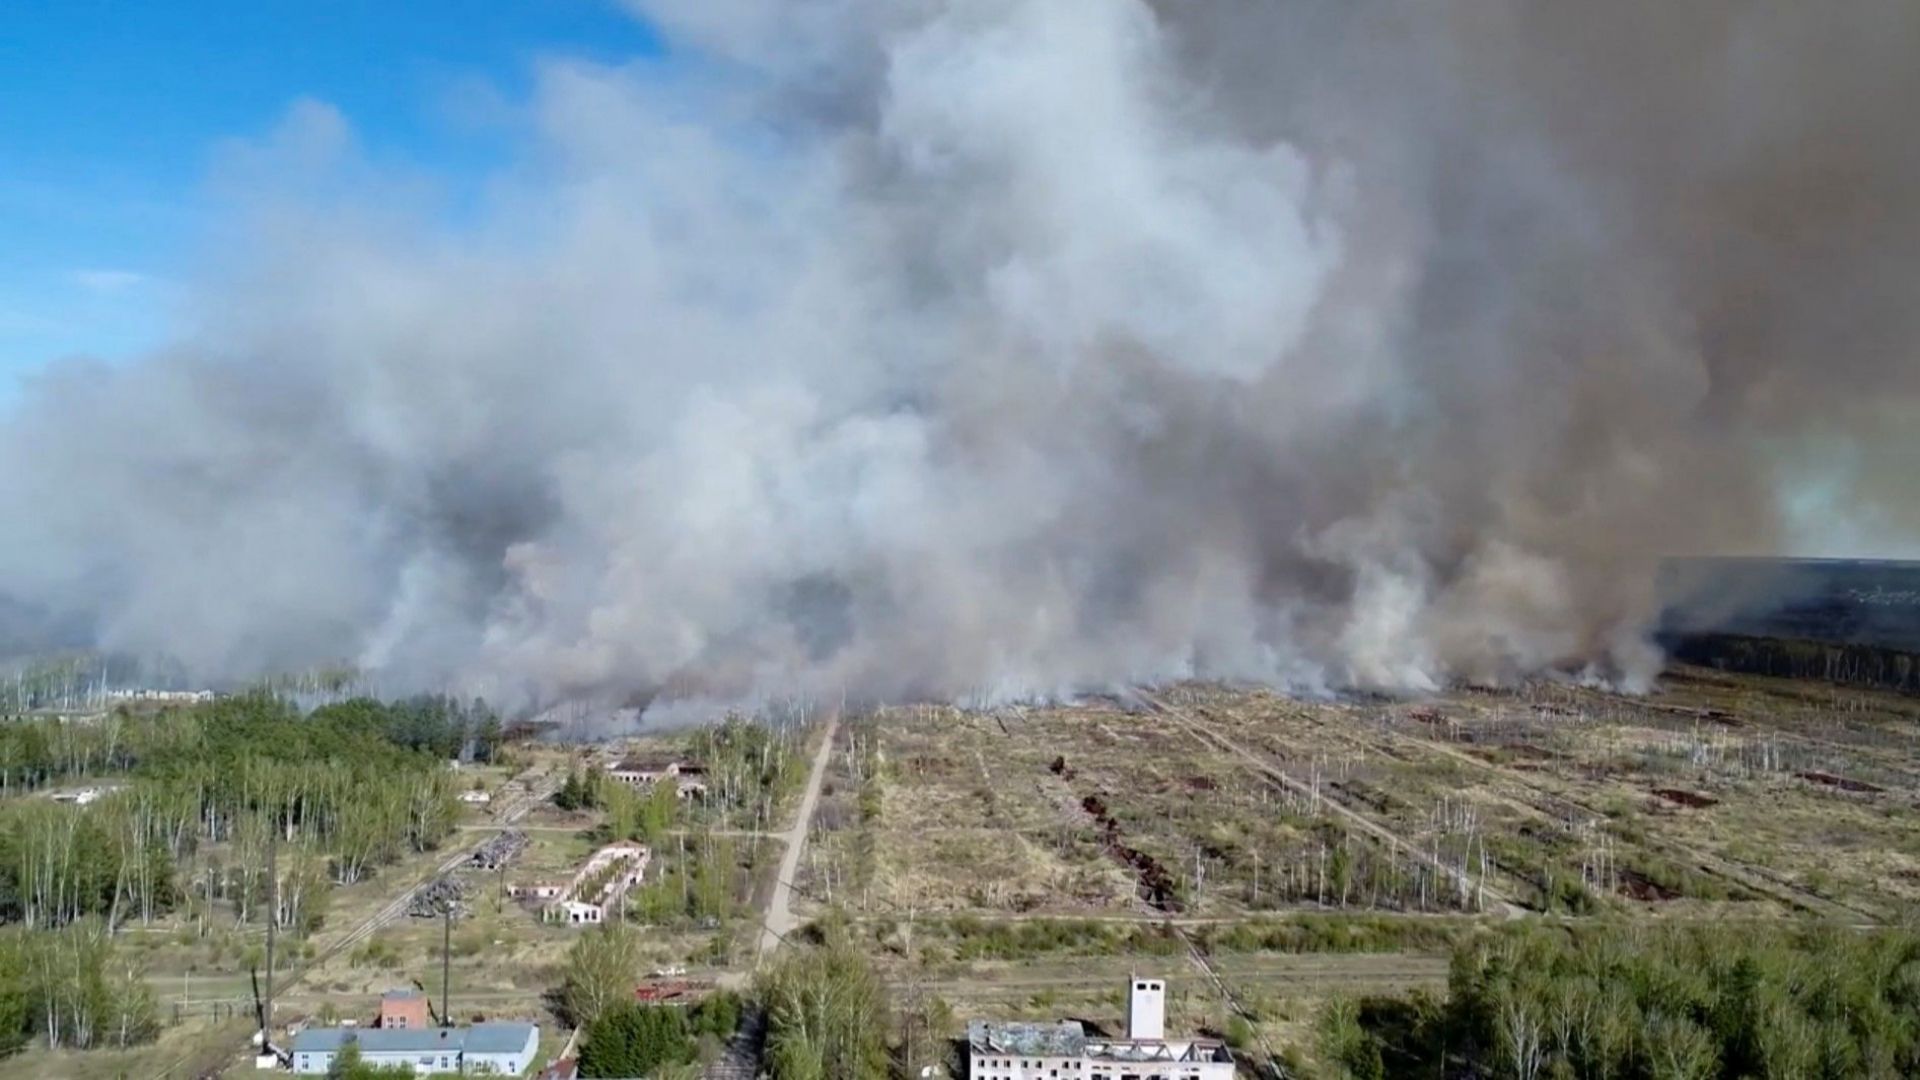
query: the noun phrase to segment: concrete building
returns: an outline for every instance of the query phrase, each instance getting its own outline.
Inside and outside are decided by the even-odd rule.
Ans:
[[[675,780],[677,796],[682,799],[704,798],[708,791],[704,765],[682,759],[659,756],[629,757],[617,762],[607,770],[607,775],[616,781],[638,788],[651,788],[654,784],[667,780]]]
[[[680,774],[682,763],[679,759],[664,757],[629,757],[615,763],[606,773],[613,779],[630,786],[645,787],[661,780],[676,777]]]
[[[619,903],[630,889],[641,881],[650,859],[650,849],[638,844],[618,843],[601,847],[581,868],[562,892],[543,911],[546,920],[574,925],[597,925],[605,920],[606,912]]]
[[[1135,978],[1129,984],[1126,1038],[1112,1040],[1089,1034],[1078,1020],[1045,1024],[978,1020],[968,1023],[969,1080],[1232,1080],[1236,1064],[1226,1046],[1218,1040],[1194,1038],[1169,1040],[1165,1038],[1165,984],[1163,980]]]
[[[419,1030],[432,1026],[428,1003],[424,995],[416,990],[395,989],[382,994],[376,1026],[381,1029],[402,1030],[406,1029]]]
[[[521,1022],[490,1022],[463,1028],[405,1028],[399,1029],[309,1028],[295,1036],[291,1050],[295,1074],[323,1076],[349,1041],[357,1046],[363,1063],[381,1067],[403,1066],[418,1074],[447,1072],[483,1076],[518,1076],[534,1064],[539,1042],[538,1026]]]
[[[602,923],[605,917],[605,909],[602,905],[574,900],[561,900],[550,905],[543,911],[546,921],[563,923],[576,926],[590,926]]]

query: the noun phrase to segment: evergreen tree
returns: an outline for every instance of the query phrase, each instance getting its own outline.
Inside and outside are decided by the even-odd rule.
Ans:
[[[582,1077],[648,1077],[662,1066],[690,1062],[694,1055],[694,1043],[688,1031],[686,1014],[679,1008],[643,1005],[629,1000],[604,1009],[587,1027],[579,1055]]]

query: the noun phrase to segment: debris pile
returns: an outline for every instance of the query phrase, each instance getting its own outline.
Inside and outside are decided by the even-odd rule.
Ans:
[[[455,918],[463,917],[467,911],[466,897],[470,889],[464,880],[449,875],[444,875],[418,889],[409,899],[407,913],[410,917],[423,918],[439,918],[449,910]]]
[[[513,829],[500,832],[488,840],[475,850],[468,861],[472,868],[489,871],[497,870],[509,864],[527,846],[528,838],[522,830]]]

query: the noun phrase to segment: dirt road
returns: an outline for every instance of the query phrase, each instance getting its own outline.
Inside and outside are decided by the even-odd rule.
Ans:
[[[763,959],[771,954],[794,927],[791,905],[793,886],[830,760],[840,717],[836,711],[829,716],[794,823],[780,838],[784,840],[785,848],[764,922],[759,954]]]

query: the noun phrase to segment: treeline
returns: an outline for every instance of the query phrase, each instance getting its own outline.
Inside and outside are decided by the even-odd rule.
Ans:
[[[583,1028],[579,1057],[580,1076],[591,1078],[649,1077],[658,1080],[681,1074],[692,1080],[701,1074],[692,1066],[703,1057],[715,1057],[721,1044],[734,1033],[740,1022],[743,1003],[739,995],[723,990],[710,995],[691,1007],[653,1006],[627,1000],[613,1004]]]
[[[131,917],[146,921],[184,901],[194,904],[203,923],[220,907],[239,924],[274,917],[282,926],[309,930],[317,923],[328,885],[353,883],[381,864],[434,847],[455,827],[457,784],[443,762],[451,749],[485,740],[491,711],[425,698],[390,705],[362,700],[328,706],[305,716],[281,699],[261,695],[227,699],[144,717],[109,717],[88,735],[40,720],[24,726],[30,734],[8,733],[23,786],[45,784],[48,776],[101,775],[100,761],[117,768],[117,787],[83,808],[40,799],[0,801],[0,919],[36,928],[60,926],[86,916],[101,916],[111,927]]]
[[[481,698],[466,704],[446,696],[423,695],[391,703],[361,698],[322,707],[305,717],[278,695],[258,694],[148,712],[118,708],[96,717],[18,717],[0,725],[0,797],[83,780],[105,779],[137,771],[142,764],[161,765],[208,746],[221,755],[273,746],[280,736],[292,733],[298,748],[319,743],[336,748],[371,735],[395,746],[451,758],[465,757],[482,762],[492,762],[505,740],[500,716]],[[293,724],[312,724],[311,730],[290,731]]]
[[[57,931],[33,933],[17,927],[0,931],[0,1055],[11,1054],[37,1038],[51,1048],[125,1047],[149,1040],[158,1031],[153,997],[139,969],[118,951],[104,924],[93,920],[71,924]]]
[[[717,825],[733,828],[764,830],[772,828],[779,802],[803,785],[807,769],[801,753],[807,728],[797,723],[774,724],[731,715],[721,724],[697,732],[691,755],[705,767],[708,796],[705,805],[715,813]]]
[[[1701,633],[1684,636],[1670,642],[1670,650],[1676,659],[1701,666],[1794,679],[1814,679],[1910,692],[1920,691],[1920,655],[1912,651],[1866,644],[1846,644],[1783,638]]]
[[[1714,1078],[1894,1078],[1920,1075],[1920,936],[1906,929],[1858,933],[1822,928],[1779,929],[1703,927],[1654,929],[1591,927],[1531,929],[1464,947],[1455,954],[1447,1000],[1378,998],[1334,1004],[1322,1019],[1321,1054],[1343,1075],[1365,1078],[1412,1075],[1479,1077],[1710,1080]]]
[[[98,707],[113,689],[139,685],[179,685],[180,671],[166,668],[157,669],[128,657],[80,653],[12,663],[9,670],[0,674],[0,712],[21,712],[42,708],[79,709]]]
[[[887,993],[870,964],[836,932],[820,947],[787,955],[763,977],[757,992],[767,1013],[766,1069],[772,1080],[886,1080],[891,1060],[888,1045],[890,1011]]]
[[[637,973],[645,968],[641,931],[615,923],[585,931],[571,948],[559,1001],[566,1018],[582,1030],[581,1067],[583,1076],[696,1076],[695,1060],[713,1061],[724,1042],[751,1012],[765,1016],[764,1075],[774,1080],[884,1080],[891,1075],[920,1076],[928,1066],[948,1063],[954,1014],[940,999],[909,992],[892,998],[866,958],[848,942],[844,925],[836,921],[824,928],[820,942],[789,951],[761,974],[749,999],[721,991],[692,1008],[635,1003],[633,993]]]

